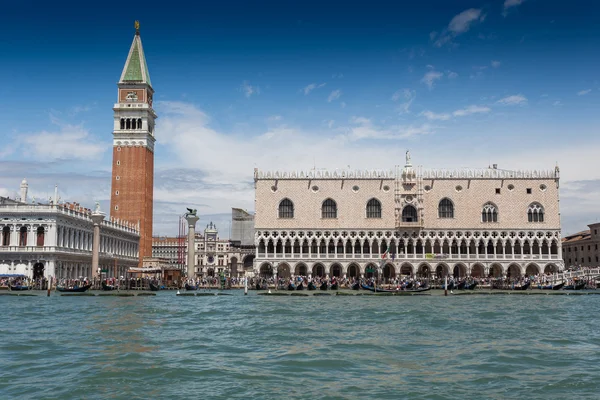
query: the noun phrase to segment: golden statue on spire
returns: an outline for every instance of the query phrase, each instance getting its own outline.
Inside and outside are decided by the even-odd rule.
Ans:
[[[139,31],[140,25],[138,20],[137,20],[134,22],[134,26],[136,30],[136,34],[139,34]]]

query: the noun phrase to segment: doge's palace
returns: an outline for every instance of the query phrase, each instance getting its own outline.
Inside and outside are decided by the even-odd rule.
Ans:
[[[382,273],[385,279],[399,274],[442,277],[449,275],[457,277],[509,276],[514,277],[562,270],[559,206],[559,169],[527,171],[503,170],[496,167],[474,170],[427,170],[413,167],[409,151],[404,166],[390,170],[279,172],[254,171],[256,214],[255,219],[256,273],[265,276],[276,273],[280,276],[298,275],[356,277]]]

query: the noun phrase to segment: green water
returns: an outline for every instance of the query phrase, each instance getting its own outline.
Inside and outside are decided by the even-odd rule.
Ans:
[[[235,399],[335,398],[496,399],[514,398],[597,399],[600,395],[600,330],[597,318],[600,307],[600,296],[448,296],[376,297],[372,296],[272,297],[234,291],[232,296],[177,297],[173,292],[160,292],[156,297],[26,297],[0,296],[4,319],[0,327],[0,399],[139,399],[200,398]]]

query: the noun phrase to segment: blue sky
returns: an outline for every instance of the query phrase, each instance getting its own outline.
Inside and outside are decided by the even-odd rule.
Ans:
[[[142,40],[156,95],[157,124],[155,234],[177,234],[177,217],[188,205],[198,209],[205,224],[214,219],[226,238],[230,207],[253,209],[252,171],[255,166],[262,169],[357,168],[390,168],[402,162],[405,149],[411,149],[414,163],[433,168],[484,167],[494,162],[507,169],[552,169],[557,161],[561,168],[561,209],[565,234],[580,230],[600,217],[597,205],[600,194],[598,111],[600,88],[598,77],[600,28],[596,22],[600,4],[590,1],[511,0],[473,1],[370,2],[366,3],[332,2],[215,2],[169,7],[162,3],[124,6],[122,2],[104,2],[93,6],[75,2],[45,3],[26,1],[4,5],[0,20],[0,133],[0,194],[14,194],[23,176],[28,178],[33,195],[45,199],[57,183],[63,198],[91,205],[98,199],[107,210],[110,188],[112,106],[116,98],[116,86],[134,34],[133,20],[140,19]]]

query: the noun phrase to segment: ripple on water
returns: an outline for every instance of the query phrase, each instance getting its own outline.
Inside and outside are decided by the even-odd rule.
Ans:
[[[0,297],[7,323],[1,326],[0,393],[18,393],[17,398],[200,398],[376,398],[528,398],[595,398],[600,386],[600,331],[594,318],[600,306],[600,296],[541,296],[371,297],[270,297],[234,292],[234,296],[177,297],[172,293],[159,293],[157,297],[131,298],[93,297]]]

